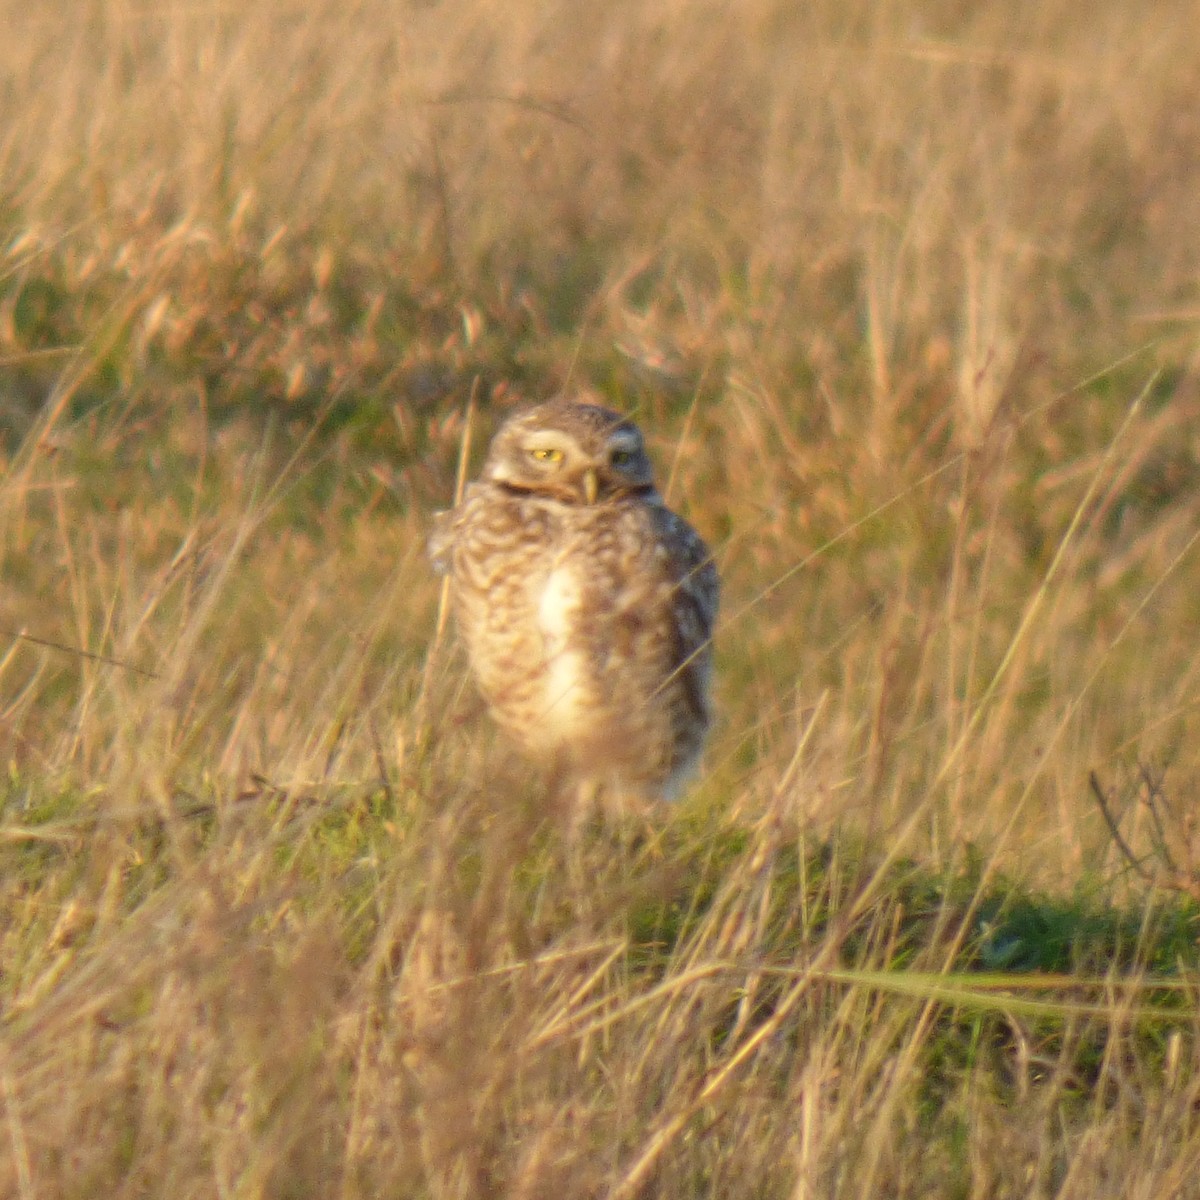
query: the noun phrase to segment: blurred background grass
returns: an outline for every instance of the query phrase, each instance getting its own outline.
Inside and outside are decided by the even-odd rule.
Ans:
[[[1196,881],[1197,559],[1200,86],[1188,4],[942,3],[511,3],[72,3],[31,8],[2,0],[0,182],[0,739],[8,769],[3,818],[6,1047],[0,1056],[15,1194],[988,1195],[1163,1195],[1195,1165],[1195,1027],[1128,1046],[1118,997],[1096,1031],[1057,1011],[1029,1028],[994,1005],[983,1023],[863,988],[765,985],[762,963],[884,966],[1155,970],[1195,959],[1188,907],[1164,918],[1117,851],[1087,780],[1098,772],[1133,850]],[[451,501],[468,397],[475,396],[474,457],[511,405],[578,384],[643,422],[672,500],[715,545],[727,587],[718,644],[720,720],[705,778],[651,846],[588,844],[597,896],[575,894],[537,817],[539,788],[489,732],[450,645],[427,657],[439,599],[422,551],[429,511]],[[998,933],[1000,880],[1052,899]],[[1006,1115],[1020,1101],[1042,1115],[1018,1131]]]

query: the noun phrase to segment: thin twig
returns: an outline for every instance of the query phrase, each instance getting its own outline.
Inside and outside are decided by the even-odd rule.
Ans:
[[[1093,770],[1089,775],[1089,782],[1103,817],[1113,839],[1121,854],[1138,875],[1148,882],[1153,882],[1153,878],[1126,842],[1112,813],[1106,796],[1096,774]]]
[[[0,628],[0,634],[46,648],[129,671],[151,679],[160,679],[161,675],[157,672],[110,656],[29,634],[23,631],[14,631]]]
[[[1183,875],[1170,852],[1165,829],[1159,809],[1159,803],[1162,798],[1161,782],[1156,782],[1148,767],[1139,762],[1138,771],[1147,793],[1146,803],[1149,810],[1154,831],[1155,849],[1167,866],[1173,876],[1179,877]]]

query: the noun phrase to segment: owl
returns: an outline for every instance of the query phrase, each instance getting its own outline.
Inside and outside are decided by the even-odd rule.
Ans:
[[[578,784],[580,797],[602,792],[620,805],[674,797],[697,764],[710,723],[711,638],[719,600],[719,578],[708,548],[687,522],[667,507],[656,488],[642,433],[632,420],[595,404],[560,398],[517,412],[499,429],[490,446],[480,479],[468,485],[459,505],[436,516],[429,549],[435,568],[449,575],[453,611],[471,671],[493,718],[527,757],[546,763]]]

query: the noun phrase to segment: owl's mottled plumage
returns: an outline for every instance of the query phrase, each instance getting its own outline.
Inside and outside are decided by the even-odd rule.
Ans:
[[[474,676],[494,718],[528,756],[555,763],[580,781],[646,797],[673,795],[697,762],[710,722],[711,637],[720,594],[716,570],[704,541],[658,495],[640,431],[632,421],[596,405],[558,399],[514,414],[494,437],[480,480],[469,484],[458,507],[437,517],[429,551],[437,568],[449,573],[454,611]]]

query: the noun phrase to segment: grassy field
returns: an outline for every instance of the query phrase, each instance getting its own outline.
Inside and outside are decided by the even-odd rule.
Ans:
[[[0,463],[0,1195],[33,1198],[149,1197],[1076,1198],[1200,1197],[1200,492],[1200,107],[1191,3],[706,0],[604,4],[414,0],[0,3]],[[424,556],[425,529],[504,413],[564,386],[588,387],[643,423],[670,499],[716,547],[726,589],[717,641],[719,722],[700,781],[649,830],[595,829],[572,848],[543,819],[546,785],[505,748],[471,693]]]

